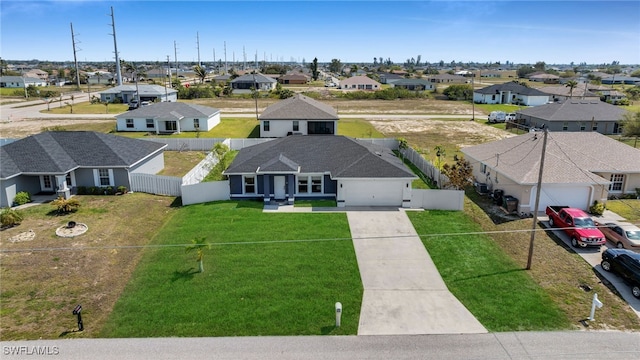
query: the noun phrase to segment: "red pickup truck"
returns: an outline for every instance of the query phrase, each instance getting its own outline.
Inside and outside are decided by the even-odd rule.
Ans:
[[[595,246],[599,247],[605,244],[606,239],[602,232],[596,227],[594,222],[589,215],[580,209],[563,206],[548,206],[545,211],[549,218],[549,223],[550,227],[562,228],[571,239],[571,243],[573,247],[579,247]]]

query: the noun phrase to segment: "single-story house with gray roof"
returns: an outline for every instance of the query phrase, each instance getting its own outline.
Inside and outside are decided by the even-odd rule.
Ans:
[[[395,80],[390,83],[392,87],[397,88],[401,88],[413,91],[421,91],[434,90],[435,86],[432,82],[424,79],[398,79],[400,80]]]
[[[554,102],[565,101],[571,99],[589,100],[598,101],[600,100],[600,95],[596,93],[592,92],[585,88],[585,84],[579,84],[571,90],[571,88],[565,85],[561,85],[549,86],[539,88],[539,90],[549,95],[550,101]]]
[[[308,97],[300,94],[297,94],[292,97],[278,102],[271,105],[266,108],[259,117],[260,123],[260,137],[283,137],[289,135],[335,135],[337,132],[337,126],[339,118],[335,109],[330,106]]]
[[[636,188],[640,188],[640,150],[595,132],[548,132],[548,137],[538,211],[543,212],[547,205],[564,205],[587,210],[595,201],[604,202],[611,196],[634,193]],[[485,184],[489,190],[503,190],[505,195],[509,195],[518,199],[518,212],[529,213],[534,211],[543,140],[544,133],[533,132],[479,145],[460,149],[473,167],[473,176],[476,182]]]
[[[291,204],[297,199],[335,199],[339,207],[348,206],[386,206],[409,207],[411,199],[411,181],[417,178],[390,149],[344,136],[332,136],[299,135],[280,138],[244,148],[239,152],[224,174],[229,177],[231,199],[258,198],[267,203],[273,201],[284,201]]]
[[[260,91],[270,91],[276,89],[277,80],[274,79],[261,74],[246,74],[231,80],[231,86],[234,93],[251,93],[251,89],[257,89]]]
[[[146,101],[153,102],[173,102],[177,101],[177,90],[158,85],[138,84],[137,87],[134,83],[133,85],[120,85],[106,90],[99,93],[101,102],[113,102],[117,99],[123,103],[130,103],[132,100],[137,99],[137,92],[139,90],[140,102]]]
[[[56,194],[68,197],[80,186],[91,187],[113,187],[124,186],[130,190],[130,174],[137,173],[155,174],[164,168],[164,152],[165,144],[88,131],[63,131],[59,132],[44,132],[18,140],[0,147],[0,158],[2,165],[0,169],[0,207],[11,206],[17,192],[25,191],[33,195],[39,193]]]
[[[598,132],[607,135],[618,134],[623,130],[619,123],[623,116],[627,111],[620,107],[603,102],[599,100],[584,100],[570,99],[566,101],[547,104],[520,110],[516,112],[516,119],[514,123],[519,125],[523,125],[527,128],[546,128],[550,131],[567,132]]]
[[[542,91],[524,86],[514,82],[508,82],[506,83],[493,85],[480,89],[474,90],[473,97],[473,101],[476,103],[487,104],[509,104],[531,106],[536,106],[548,103],[549,101],[549,94],[543,93]]]
[[[220,123],[220,110],[218,109],[196,104],[191,104],[180,102],[162,102],[140,107],[134,110],[123,113],[116,116],[117,124],[117,131],[134,131],[153,132],[157,134],[164,133],[179,133],[183,131],[208,131]]]

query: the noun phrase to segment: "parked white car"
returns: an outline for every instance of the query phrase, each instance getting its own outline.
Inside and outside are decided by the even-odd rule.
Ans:
[[[505,122],[506,120],[506,113],[502,111],[493,111],[489,114],[488,119],[488,121],[491,123]]]

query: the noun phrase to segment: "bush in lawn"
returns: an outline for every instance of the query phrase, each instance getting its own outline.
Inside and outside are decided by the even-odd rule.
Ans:
[[[55,207],[58,214],[68,214],[76,211],[81,206],[78,200],[74,198],[66,199],[61,196],[55,200],[51,202],[51,205]]]
[[[25,191],[21,191],[16,194],[14,199],[14,203],[18,205],[23,205],[27,203],[31,202],[30,194],[29,193]]]
[[[121,185],[117,187],[117,193],[119,193],[123,194],[127,193],[127,189],[126,187]]]
[[[80,195],[86,195],[88,194],[88,190],[86,186],[78,186],[77,189],[77,194]]]
[[[19,225],[24,218],[22,214],[16,210],[9,208],[4,208],[0,213],[0,222],[3,227],[10,227]]]
[[[601,215],[603,214],[605,209],[606,209],[604,203],[601,203],[596,200],[593,204],[589,209],[589,212],[592,214],[597,215]]]

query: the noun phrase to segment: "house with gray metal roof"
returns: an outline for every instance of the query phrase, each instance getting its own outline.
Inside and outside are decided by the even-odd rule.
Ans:
[[[146,141],[90,131],[63,131],[59,132],[45,132],[24,138],[0,147],[0,160],[2,164],[0,171],[0,207],[11,206],[17,193],[23,191],[33,194],[57,194],[68,198],[79,186],[92,187],[113,187],[124,186],[130,189],[130,174],[137,173],[155,174],[164,168],[164,148],[168,145],[150,141]]]
[[[390,83],[392,87],[405,89],[413,91],[421,91],[434,90],[435,85],[429,81],[424,79],[406,79],[402,78],[404,79],[395,80]]]
[[[535,106],[545,104],[549,102],[549,95],[539,90],[521,85],[515,82],[508,82],[506,83],[493,85],[480,89],[474,90],[473,97],[473,101],[476,103],[487,104],[509,104],[531,106]]]
[[[604,202],[611,196],[635,193],[635,189],[640,187],[640,150],[632,147],[596,132],[548,132],[548,136],[538,210],[543,212],[547,205],[564,205],[587,210],[595,201]],[[533,132],[479,145],[460,149],[473,167],[473,175],[477,183],[485,184],[489,190],[503,190],[505,195],[514,196],[518,201],[518,212],[529,213],[534,211],[544,134],[540,132]]]
[[[119,101],[123,103],[129,103],[136,98],[139,91],[140,102],[146,101],[153,102],[173,102],[177,101],[177,90],[158,85],[138,84],[137,87],[134,83],[130,85],[120,85],[106,90],[99,93],[101,101],[110,103]]]
[[[330,106],[301,94],[297,94],[292,97],[278,102],[271,105],[266,108],[259,117],[260,125],[260,137],[283,137],[289,135],[335,135],[337,132],[337,126],[339,118],[335,109]]]
[[[529,108],[525,108],[516,112],[516,119],[514,123],[518,125],[523,125],[527,128],[546,128],[550,131],[559,132],[598,132],[607,135],[614,134],[618,134],[623,130],[620,125],[620,121],[625,113],[627,113],[626,109],[597,100],[586,100],[570,99],[566,101],[547,104]]]
[[[164,133],[179,133],[183,131],[209,131],[220,123],[220,110],[206,106],[179,102],[162,102],[158,103],[153,103],[147,106],[142,106],[136,109],[120,114],[116,116],[117,124],[117,131],[135,131],[152,132],[157,134]]]
[[[551,102],[558,102],[565,101],[570,99],[585,100],[596,101],[600,101],[600,95],[596,93],[590,91],[586,88],[585,84],[578,84],[573,90],[569,87],[565,85],[546,86],[537,89],[549,95]]]
[[[236,78],[231,81],[231,86],[233,90],[233,93],[251,93],[251,89],[257,89],[260,91],[270,91],[276,89],[277,80],[274,79],[261,74],[246,74]]]
[[[258,198],[267,203],[274,201],[283,201],[291,204],[297,199],[336,199],[338,206],[410,206],[412,180],[417,178],[389,148],[343,136],[306,136],[298,135],[280,138],[244,148],[239,152],[224,174],[229,176],[230,194],[232,199]]]

